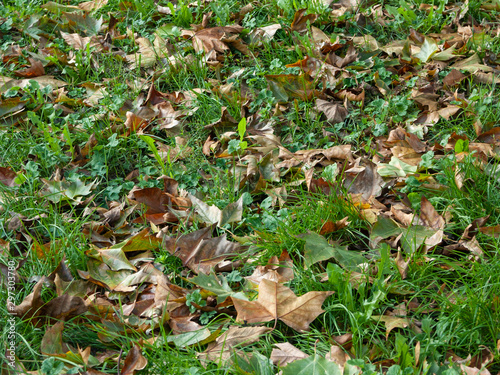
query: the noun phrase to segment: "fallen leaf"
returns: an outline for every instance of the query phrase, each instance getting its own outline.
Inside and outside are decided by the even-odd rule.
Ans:
[[[382,186],[384,182],[377,170],[377,166],[371,161],[367,160],[363,160],[362,170],[346,170],[345,174],[344,185],[350,193],[357,194],[362,194],[363,199],[368,200],[371,196],[376,197],[380,195],[382,191]]]
[[[311,25],[315,22],[319,15],[315,14],[311,14],[305,15],[307,8],[303,9],[299,9],[294,15],[294,18],[291,25],[291,30],[299,33],[303,33],[307,31],[307,28],[308,24]]]
[[[18,185],[15,181],[17,177],[17,173],[10,169],[11,168],[0,167],[0,183],[7,186],[12,187]]]
[[[391,160],[388,164],[384,163],[379,163],[377,171],[380,176],[387,177],[406,177],[407,175],[416,173],[418,168],[417,167],[404,162],[399,159],[395,156],[391,156]]]
[[[31,67],[28,68],[20,71],[16,71],[14,74],[19,77],[28,78],[32,78],[40,76],[42,76],[45,74],[45,70],[41,61],[31,58],[27,59],[30,61]]]
[[[221,361],[227,361],[231,356],[233,352],[239,348],[249,345],[259,340],[262,335],[272,330],[267,327],[243,327],[231,326],[227,331],[216,339],[215,343],[209,345],[205,352],[197,354],[201,360],[208,360],[217,362]]]
[[[445,221],[443,217],[437,213],[437,212],[430,202],[423,195],[421,199],[420,210],[421,214],[420,215],[420,219],[424,225],[428,227],[436,230],[440,230],[444,229]]]
[[[274,365],[279,367],[283,367],[292,362],[309,357],[308,355],[297,348],[291,344],[287,342],[281,343],[273,344],[279,349],[273,348],[271,354],[270,358]]]
[[[400,251],[399,250],[395,260],[396,265],[401,277],[403,280],[406,279],[408,271],[409,261],[410,260],[406,261],[405,260]]]
[[[317,83],[308,75],[304,74],[299,75],[287,74],[281,74],[279,75],[266,75],[265,77],[269,84],[271,90],[278,101],[279,102],[287,102],[291,98],[296,98],[307,101],[311,100],[314,97],[318,96],[320,92],[316,88]]]
[[[93,1],[88,1],[78,4],[78,7],[83,10],[87,12],[91,12],[99,9],[107,5],[108,1],[109,0],[95,0]]]
[[[347,250],[347,246],[341,246],[337,244],[331,244],[322,236],[316,233],[311,233],[297,236],[305,241],[304,252],[304,266],[306,269],[315,263],[333,258],[345,269],[349,271],[360,271],[359,265],[365,263],[366,260],[363,256],[356,252]]]
[[[282,371],[282,375],[341,375],[342,373],[339,367],[336,363],[330,361],[316,354],[315,354],[304,359],[298,360],[291,363],[284,367]]]
[[[344,106],[340,103],[334,103],[320,99],[317,99],[315,109],[319,112],[323,112],[329,124],[334,124],[342,122],[346,119],[348,113]]]
[[[229,50],[231,45],[238,49],[243,53],[247,53],[247,50],[237,35],[243,30],[243,27],[236,25],[231,26],[217,27],[203,29],[195,33],[192,39],[193,45],[196,52],[203,51],[208,54],[212,51],[219,53],[223,53]]]
[[[321,235],[330,234],[345,228],[352,222],[348,221],[349,217],[346,216],[346,217],[342,219],[335,222],[330,221],[330,220],[325,222],[322,226],[319,233]]]
[[[414,56],[418,58],[422,63],[426,63],[439,49],[436,42],[432,39],[426,37],[421,47],[420,51],[416,54]]]
[[[128,353],[125,359],[124,364],[121,370],[120,375],[133,375],[136,371],[144,369],[148,363],[147,359],[142,355],[141,350],[136,343]]]
[[[346,363],[350,358],[350,357],[341,347],[334,345],[332,345],[329,352],[325,355],[325,359],[326,359],[337,364],[341,373],[344,373],[344,370]]]
[[[388,339],[390,332],[395,328],[405,328],[409,326],[410,325],[410,321],[406,318],[401,318],[393,316],[381,315],[383,316],[376,316],[374,315],[370,318],[376,321],[383,321],[386,327],[386,339]]]
[[[293,263],[287,251],[285,249],[279,257],[273,256],[268,260],[268,264],[264,266],[257,266],[251,276],[246,277],[246,279],[258,285],[263,279],[268,279],[272,281],[282,283],[290,281],[294,278]]]
[[[215,224],[220,227],[230,223],[242,221],[243,203],[243,196],[235,202],[231,203],[221,210],[215,205],[210,206],[194,196],[190,194],[188,196],[192,203],[195,210],[203,222],[210,225]]]
[[[178,238],[164,237],[164,245],[167,251],[181,259],[184,265],[197,274],[201,272],[208,274],[217,264],[229,257],[233,257],[242,252],[245,248],[236,243],[228,241],[225,234],[223,236],[212,238],[213,226],[180,236]]]
[[[246,296],[241,292],[234,292],[229,285],[227,279],[223,276],[217,277],[212,271],[209,275],[202,273],[188,280],[193,283],[213,293],[217,296],[217,303],[221,303],[225,301],[229,296],[246,300]]]
[[[30,319],[36,324],[41,321],[44,321],[48,319],[63,320],[67,320],[83,314],[87,311],[87,306],[81,297],[64,294],[51,300],[47,303],[44,303],[41,295],[42,289],[47,280],[46,278],[42,278],[35,286],[32,293],[25,298],[20,305],[13,305],[9,300],[8,304],[8,308],[10,312],[24,319]]]
[[[292,328],[300,332],[309,330],[309,324],[319,315],[323,312],[321,306],[325,299],[334,293],[330,291],[322,292],[316,291],[307,293],[300,297],[296,297],[292,290],[285,286],[269,280],[263,279],[259,285],[259,293],[257,301],[248,301],[232,298],[235,307],[238,313],[237,320],[239,322],[254,323],[265,322],[279,319]]]
[[[31,81],[36,81],[39,85],[41,90],[46,87],[50,86],[55,89],[55,88],[59,88],[67,85],[67,83],[61,80],[55,79],[51,76],[43,75],[45,76],[41,76],[33,78],[18,80],[13,79],[7,82],[0,87],[0,93],[4,93],[9,89],[13,87],[18,87],[22,89],[26,88],[26,87],[31,85]]]
[[[451,68],[456,69],[464,70],[474,74],[475,73],[480,70],[484,71],[485,72],[492,72],[495,70],[494,69],[486,65],[484,65],[480,63],[480,59],[477,53],[474,53],[473,55],[468,58],[458,62],[451,66]]]

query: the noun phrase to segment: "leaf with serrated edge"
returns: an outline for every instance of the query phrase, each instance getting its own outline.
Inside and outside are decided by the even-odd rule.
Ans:
[[[291,289],[281,284],[263,278],[259,285],[259,293],[257,301],[246,301],[235,298],[231,298],[238,313],[237,320],[238,322],[252,323],[265,322],[279,319],[292,328],[298,331],[305,331],[309,330],[309,324],[318,316],[323,312],[321,306],[326,298],[332,294],[332,291],[315,291],[309,292],[298,298]]]

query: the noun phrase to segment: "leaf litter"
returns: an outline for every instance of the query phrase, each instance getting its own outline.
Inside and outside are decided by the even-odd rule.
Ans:
[[[25,298],[6,308],[34,326],[46,325],[40,354],[64,359],[69,370],[74,363],[84,364],[90,375],[112,360],[121,374],[133,374],[149,366],[143,351],[161,342],[157,334],[169,327],[168,343],[181,348],[195,347],[201,363],[228,363],[240,368],[269,361],[252,346],[281,330],[284,338],[312,330],[326,335],[318,319],[342,286],[374,290],[361,319],[384,324],[386,341],[396,332],[422,333],[422,322],[410,315],[419,308],[416,297],[402,309],[373,313],[385,290],[401,298],[412,293],[391,279],[405,280],[419,261],[434,264],[437,255],[474,264],[488,261],[486,245],[478,236],[500,237],[497,218],[475,218],[460,236],[454,234],[453,205],[442,207],[435,194],[446,189],[439,164],[454,160],[445,167],[452,171],[459,191],[470,192],[464,170],[470,160],[482,171],[492,173],[490,160],[498,159],[498,127],[488,116],[473,123],[474,133],[454,134],[437,143],[434,130],[448,121],[464,121],[488,107],[475,108],[479,95],[466,88],[471,79],[482,84],[497,84],[499,63],[493,52],[479,53],[470,42],[498,37],[498,25],[467,20],[468,3],[445,5],[441,12],[455,13],[454,24],[427,36],[411,28],[404,39],[389,41],[368,35],[333,32],[329,25],[342,26],[347,12],[354,12],[357,25],[384,26],[416,14],[410,7],[376,7],[364,13],[357,2],[323,2],[328,12],[322,15],[306,8],[295,10],[291,18],[279,17],[279,23],[256,27],[241,26],[253,7],[244,8],[230,16],[237,23],[220,25],[211,12],[204,13],[200,24],[180,21],[194,4],[157,5],[153,18],[171,16],[181,27],[166,23],[149,34],[125,26],[123,8],[133,3],[124,2],[105,17],[108,1],[90,1],[73,6],[49,2],[23,25],[4,23],[1,28],[16,33],[16,39],[1,52],[4,64],[11,64],[9,76],[1,77],[0,121],[6,132],[16,133],[28,129],[45,141],[51,153],[62,157],[51,175],[27,174],[38,157],[30,153],[16,169],[7,163],[0,166],[0,182],[10,200],[23,201],[28,177],[38,179],[41,187],[35,194],[40,205],[57,208],[72,223],[85,216],[88,221],[79,227],[86,240],[82,254],[86,266],[78,270],[64,258],[52,273],[40,275]],[[275,344],[268,358],[286,374],[359,373],[364,360],[397,364],[374,347],[365,346],[367,357],[332,338],[330,351],[308,355],[289,342]],[[322,204],[333,198],[350,215],[321,218],[322,225],[293,235],[300,245],[298,251],[281,248],[281,255],[256,252],[263,240],[263,229],[274,231],[282,217],[264,216],[279,203],[279,212],[295,211],[299,191]],[[93,179],[104,144],[111,147],[136,137],[147,143],[148,157],[159,165],[161,173],[131,170],[115,188],[120,193],[100,199],[102,179]],[[41,259],[62,246],[37,230],[45,218],[9,212],[8,228],[19,257],[28,258],[30,249]],[[76,348],[62,341],[67,322],[100,325],[98,341],[108,344],[135,331],[141,338],[133,341],[127,354]],[[298,61],[271,62],[282,69],[259,73],[265,88],[256,89],[253,63],[265,46],[300,51]],[[190,90],[161,92],[157,83],[162,74],[180,74],[184,70],[209,72],[209,86],[197,83]],[[325,142],[294,143],[286,128],[300,129],[299,109],[313,120],[317,117]],[[486,373],[499,359],[484,345],[479,356],[453,359],[465,373]],[[206,193],[222,182],[212,176],[225,162],[232,184],[228,190],[240,198],[223,204]],[[192,126],[204,100],[224,100],[202,124],[204,141],[199,140],[200,131]],[[191,154],[203,155],[207,167],[196,171],[204,184],[186,185],[183,175],[190,173]],[[306,292],[294,284],[297,272],[315,272],[325,280]],[[81,113],[100,124],[100,130],[91,135],[71,117]],[[50,117],[51,124],[41,121],[45,105],[67,116],[64,125]],[[344,236],[355,228],[355,221],[366,223],[361,245]],[[100,79],[105,61],[123,66],[116,77]],[[179,259],[181,274],[166,271],[159,258]],[[135,96],[113,101],[113,81]],[[443,284],[439,292],[454,302],[453,291]],[[92,70],[98,71],[92,81],[76,83]],[[17,41],[24,37],[40,45],[33,49]],[[499,11],[493,2],[480,5],[485,12]],[[42,295],[47,289],[56,295],[48,301]],[[435,7],[423,3],[420,10],[432,12]],[[399,276],[385,273],[392,263]],[[353,327],[344,327],[351,343]],[[285,46],[284,37],[293,40],[294,47]],[[249,212],[256,211],[259,222],[252,221]],[[173,178],[174,163],[182,172]],[[6,202],[2,196],[0,207],[4,215]],[[26,280],[17,274],[16,287]],[[311,104],[311,112],[304,111],[303,103]],[[454,267],[436,260],[443,269]]]

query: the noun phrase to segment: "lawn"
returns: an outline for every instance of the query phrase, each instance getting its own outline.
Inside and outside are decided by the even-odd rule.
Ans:
[[[6,0],[0,6],[0,312],[4,322],[0,347],[1,374],[278,374],[288,375],[365,374],[500,374],[500,88],[500,1],[404,0],[371,1],[345,0],[168,1],[138,0]]]

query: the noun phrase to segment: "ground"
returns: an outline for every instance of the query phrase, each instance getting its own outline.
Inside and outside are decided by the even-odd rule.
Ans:
[[[1,276],[0,313],[5,321],[0,352],[2,374],[278,374],[495,374],[500,372],[500,147],[499,99],[500,5],[499,1],[373,1],[231,0],[186,2],[96,0],[87,2],[8,0],[0,6],[0,262]]]

